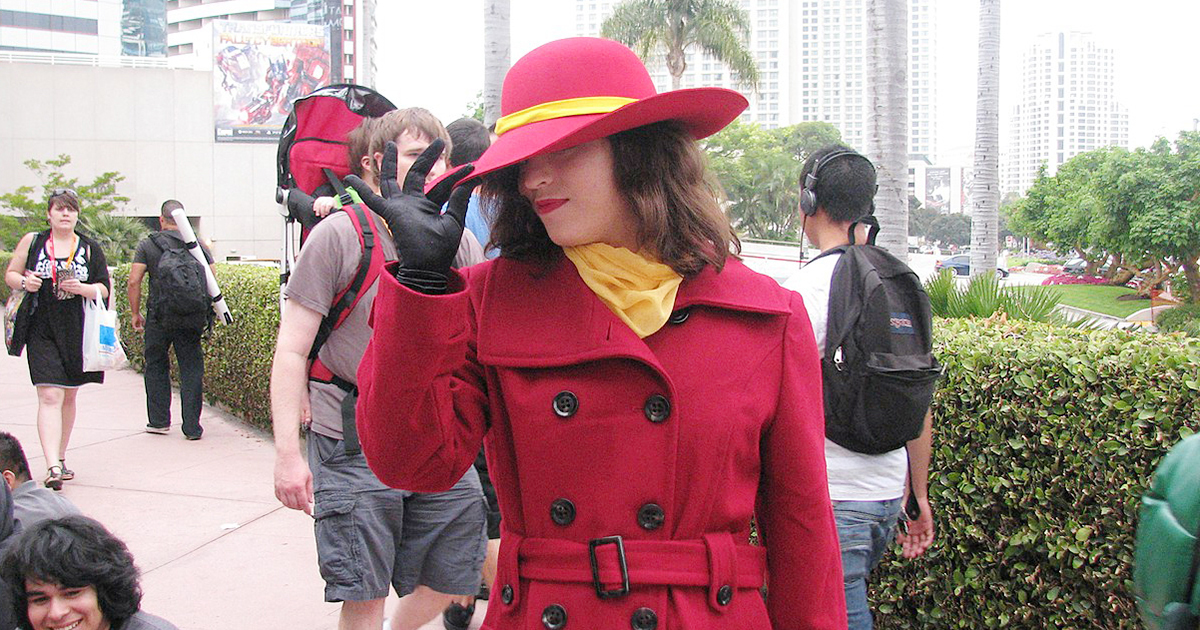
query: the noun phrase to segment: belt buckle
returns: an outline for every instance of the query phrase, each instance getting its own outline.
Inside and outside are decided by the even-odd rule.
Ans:
[[[602,599],[608,599],[627,595],[630,591],[630,585],[626,557],[622,537],[618,535],[593,539],[589,541],[589,557],[593,583],[597,596]],[[600,582],[599,569],[596,553],[596,547],[613,543],[616,547],[621,574],[621,588],[605,590]]]

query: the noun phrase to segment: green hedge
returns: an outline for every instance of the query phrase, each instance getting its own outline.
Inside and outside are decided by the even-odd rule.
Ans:
[[[1140,498],[1158,461],[1176,441],[1200,428],[1200,344],[1182,337],[1076,330],[1026,322],[939,320],[936,325],[936,351],[947,370],[935,401],[934,450],[930,494],[935,516],[936,541],[925,557],[909,562],[890,554],[874,577],[872,600],[878,608],[878,628],[1140,628],[1131,589],[1131,562]]]
[[[279,323],[279,273],[276,269],[245,265],[217,264],[216,271],[219,285],[233,316],[233,325],[214,324],[212,336],[203,343],[205,358],[204,394],[208,402],[217,404],[234,414],[263,429],[270,430],[269,375]],[[139,370],[143,368],[143,336],[132,329],[125,289],[130,265],[122,265],[114,269],[113,279],[122,329],[121,334],[132,366]],[[143,282],[143,314],[145,307],[148,282]]]

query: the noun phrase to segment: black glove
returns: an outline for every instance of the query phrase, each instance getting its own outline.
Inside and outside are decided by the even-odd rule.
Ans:
[[[414,162],[409,169],[402,190],[397,184],[397,148],[394,142],[388,142],[381,165],[380,180],[381,196],[375,194],[365,182],[353,175],[347,177],[346,182],[357,191],[365,203],[386,221],[400,259],[396,275],[398,281],[412,289],[426,294],[440,294],[446,291],[450,268],[458,249],[465,223],[466,212],[473,185],[454,187],[473,170],[473,166],[465,166],[441,181],[426,195],[423,190],[427,174],[442,153],[444,142],[436,138]],[[440,212],[448,198],[449,204],[445,215]]]
[[[289,216],[300,222],[303,227],[307,230],[312,229],[321,219],[315,215],[313,208],[315,199],[298,188],[293,188],[286,191],[286,206],[289,212]]]

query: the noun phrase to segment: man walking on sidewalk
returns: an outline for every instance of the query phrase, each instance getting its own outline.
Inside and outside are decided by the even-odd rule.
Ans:
[[[211,322],[211,301],[207,292],[203,268],[189,251],[176,225],[172,212],[184,207],[178,200],[167,200],[162,206],[159,220],[161,230],[142,240],[137,247],[128,280],[127,293],[134,331],[145,331],[144,346],[145,366],[144,375],[148,423],[145,430],[150,433],[168,434],[170,426],[171,389],[168,352],[173,345],[179,369],[183,433],[187,440],[200,440],[203,430],[199,421],[202,405],[202,386],[204,367],[201,336]],[[150,291],[145,318],[140,309],[142,280],[147,273],[150,277]],[[210,268],[214,260],[209,251],[200,245]]]

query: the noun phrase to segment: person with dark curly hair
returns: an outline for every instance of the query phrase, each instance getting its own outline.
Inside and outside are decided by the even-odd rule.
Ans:
[[[179,630],[176,626],[156,616],[140,611],[142,592],[139,582],[139,572],[126,545],[93,519],[77,515],[40,522],[26,530],[13,542],[0,565],[0,581],[7,585],[11,595],[13,613],[21,630],[49,630],[67,628],[74,630]]]

